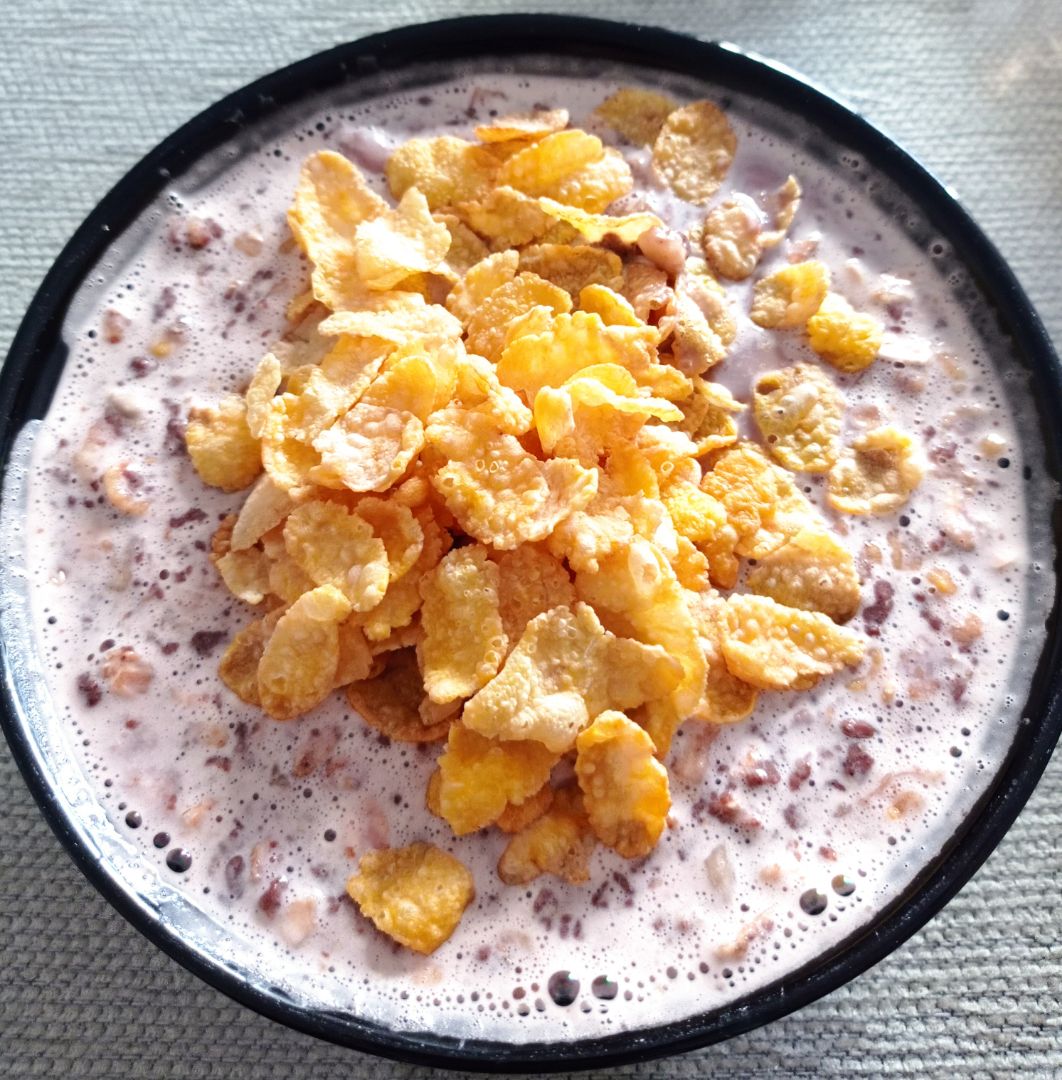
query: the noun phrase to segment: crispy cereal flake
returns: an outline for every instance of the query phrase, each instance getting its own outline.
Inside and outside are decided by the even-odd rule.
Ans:
[[[678,108],[678,104],[668,96],[658,92],[636,87],[623,87],[608,97],[595,109],[595,114],[633,145],[648,145],[654,143],[670,114]]]
[[[817,310],[807,321],[808,341],[814,351],[833,366],[844,372],[856,372],[866,367],[875,360],[881,347],[884,329],[879,320],[868,314],[856,312],[844,298],[829,292]]]
[[[423,194],[433,210],[475,198],[489,190],[495,179],[498,167],[496,160],[486,148],[452,136],[411,139],[395,150],[387,162],[386,175],[392,193],[398,198],[415,185]]]
[[[831,276],[825,265],[815,259],[785,266],[758,281],[754,287],[750,319],[763,328],[788,329],[803,327],[811,316],[817,312],[828,291]]]
[[[538,139],[555,132],[562,130],[568,126],[569,116],[567,109],[559,108],[550,110],[537,109],[526,115],[516,115],[501,117],[492,120],[490,124],[477,126],[475,130],[476,137],[485,143],[495,143],[526,139]]]
[[[344,487],[354,492],[385,491],[403,474],[424,445],[424,428],[420,420],[411,413],[388,407],[359,403],[331,427],[323,432],[314,440],[313,447],[320,455],[320,464],[308,472],[309,478],[330,487]]]
[[[245,402],[234,394],[220,400],[216,406],[190,409],[185,441],[192,463],[203,482],[224,491],[237,491],[249,486],[261,472],[262,461],[259,443],[248,427]]]
[[[711,101],[698,101],[676,109],[668,115],[654,143],[653,150],[653,165],[680,198],[698,205],[704,205],[717,190],[728,172],[736,150],[736,137],[724,113]]]
[[[385,212],[359,225],[355,234],[353,249],[358,274],[370,289],[388,290],[412,274],[434,270],[444,260],[450,245],[450,234],[445,225],[434,220],[424,195],[414,186],[404,192],[396,208]]]

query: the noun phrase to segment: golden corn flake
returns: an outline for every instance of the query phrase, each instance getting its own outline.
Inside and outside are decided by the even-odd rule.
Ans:
[[[608,711],[601,714],[577,737],[575,769],[590,824],[599,840],[625,858],[642,858],[654,848],[663,830],[671,804],[667,771],[654,757],[654,742],[645,731],[621,712]]]
[[[870,431],[859,438],[842,455],[830,471],[827,492],[827,500],[833,508],[841,512],[861,515],[890,513],[905,504],[919,484],[924,474],[924,462],[912,436],[892,426],[886,426]]]
[[[723,287],[708,274],[703,272],[692,259],[692,271],[683,275],[673,297],[670,310],[673,338],[672,347],[674,364],[686,375],[697,375],[725,359],[728,348],[736,336],[736,324],[730,312]]]
[[[736,401],[725,387],[694,377],[691,381],[692,393],[677,402],[683,414],[683,419],[675,424],[676,429],[687,435],[695,444],[695,455],[699,457],[737,442],[738,429],[733,415],[744,410],[746,406]]]
[[[811,260],[785,266],[757,282],[754,288],[750,317],[753,322],[764,328],[787,329],[803,327],[811,316],[817,312],[828,292],[830,277],[828,269],[822,262]]]
[[[822,677],[858,663],[864,654],[865,640],[861,635],[838,625],[825,615],[784,606],[767,597],[744,594],[730,596],[722,624],[721,648],[728,669],[736,677],[753,686],[770,690],[807,689]]]
[[[434,702],[443,703],[470,696],[496,674],[506,654],[507,641],[498,607],[498,569],[481,545],[471,545],[451,551],[419,584],[422,598],[421,623],[424,633],[421,655],[426,692]]]
[[[736,137],[724,113],[711,101],[698,101],[676,109],[668,115],[654,143],[653,150],[653,165],[680,198],[698,205],[704,205],[718,189],[730,168],[736,149]]]
[[[358,713],[367,725],[396,742],[425,743],[444,739],[450,727],[449,718],[427,723],[420,712],[425,693],[414,648],[405,647],[388,652],[383,671],[372,677],[363,676],[359,681],[353,681],[346,689],[346,697],[350,707]]]
[[[772,456],[787,469],[812,473],[826,473],[839,455],[844,404],[843,397],[831,379],[820,368],[806,364],[799,364],[783,369],[765,373],[757,378],[753,391],[753,411],[766,445]]]
[[[571,129],[550,134],[526,147],[504,162],[499,171],[498,184],[510,186],[528,195],[536,197],[546,196],[560,198],[556,194],[558,188],[566,178],[603,157],[605,150],[600,139],[579,129]]]
[[[834,293],[828,293],[816,313],[807,320],[808,343],[818,355],[841,371],[852,373],[862,370],[876,359],[883,340],[884,327],[873,315],[856,312],[844,298]]]
[[[633,87],[624,87],[607,97],[593,113],[633,145],[649,145],[654,143],[669,115],[678,108],[678,103],[666,95],[655,91]]]
[[[522,543],[544,539],[569,514],[586,506],[596,491],[597,473],[565,458],[542,462],[526,451],[515,437],[500,432],[489,417],[452,410],[444,410],[433,415],[427,431],[428,442],[447,462],[432,475],[432,483],[466,533],[499,550],[510,550]]]
[[[727,514],[724,505],[689,480],[680,480],[667,485],[662,494],[662,498],[677,532],[694,543],[710,541],[727,525]]]
[[[705,675],[705,663],[697,640],[696,627],[687,607],[683,591],[666,557],[651,543],[641,538],[635,538],[626,550],[619,550],[602,559],[597,573],[576,573],[576,594],[600,613],[612,612],[632,628],[635,637],[647,645],[658,646],[682,665],[682,679],[673,692],[673,700],[680,713],[693,707],[701,696]],[[636,701],[621,708],[636,707]]]
[[[717,595],[701,593],[688,596],[688,606],[695,620],[708,671],[703,696],[688,716],[690,720],[719,725],[735,723],[745,719],[752,714],[758,699],[758,690],[735,676],[728,670],[722,651],[722,627],[726,612],[726,602]]]
[[[450,727],[447,748],[438,761],[439,781],[437,789],[438,811],[458,836],[479,830],[493,823],[506,809],[507,805],[519,806],[548,784],[551,771],[559,756],[539,743],[531,741],[494,741],[460,724]]]
[[[445,343],[458,340],[462,333],[462,325],[440,304],[426,304],[423,297],[415,293],[401,293],[406,299],[395,305],[386,308],[336,312],[321,322],[319,331],[326,336],[348,335],[354,338],[374,338],[402,346],[412,341],[420,341],[423,348],[437,347]]]
[[[281,556],[271,559],[269,570],[269,588],[272,593],[285,603],[292,603],[305,593],[310,591],[315,587],[315,583],[295,561],[285,552]]]
[[[577,170],[556,183],[550,191],[539,193],[563,204],[573,206],[590,214],[600,214],[611,204],[631,192],[634,185],[633,177],[629,166],[621,154],[612,148],[607,148],[601,158]],[[562,234],[572,231],[567,224],[560,224]]]
[[[777,548],[814,520],[814,511],[804,495],[797,489],[789,474],[769,461],[758,448],[748,443],[743,443],[722,452],[712,471],[704,476],[701,487],[722,503],[726,510],[729,524],[738,532],[737,553],[750,558],[761,558]]]
[[[230,551],[218,558],[215,565],[226,586],[233,595],[250,604],[257,605],[270,593],[269,578],[269,559],[262,550],[253,547],[242,551]]]
[[[435,220],[445,225],[450,233],[451,240],[445,260],[445,266],[459,276],[466,274],[469,269],[489,254],[489,249],[483,240],[455,213],[435,212],[433,216]]]
[[[456,366],[457,375],[453,397],[454,403],[462,406],[467,414],[474,414],[489,420],[499,431],[509,435],[522,435],[530,429],[532,424],[532,413],[513,390],[500,384],[494,365],[483,357],[472,354],[466,354],[458,359]],[[550,311],[545,307],[532,310]]]
[[[492,189],[479,200],[461,203],[457,208],[463,219],[478,234],[488,240],[495,251],[501,252],[525,245],[543,237],[553,228],[555,222],[540,206],[537,199],[511,187],[503,185]]]
[[[354,682],[368,679],[372,673],[375,663],[372,649],[354,615],[348,617],[338,626],[338,659],[334,682],[335,688],[340,688]]]
[[[606,326],[612,325],[637,327],[643,324],[643,320],[639,318],[630,302],[621,294],[606,285],[595,282],[582,287],[578,295],[579,309],[599,316]],[[685,396],[685,389],[680,396]],[[662,371],[674,369],[661,369]]]
[[[610,707],[634,708],[649,696],[660,696],[672,691],[681,676],[680,668],[663,650],[618,638],[603,629],[593,610],[583,603],[573,607],[558,606],[532,619],[498,675],[467,703],[462,718],[466,726],[490,738],[535,740],[558,754],[570,749],[578,733],[596,713]],[[614,663],[619,656],[624,662],[623,666]]]
[[[559,560],[542,547],[534,544],[525,544],[513,550],[500,553],[494,559],[498,568],[498,603],[503,626],[510,649],[518,642],[530,620],[558,605],[572,605],[575,601],[574,587],[567,570]]]
[[[316,585],[332,585],[343,592],[355,611],[367,611],[380,602],[388,585],[388,558],[383,542],[373,535],[372,527],[365,520],[336,503],[313,500],[296,507],[288,517],[284,529],[284,540],[288,554]]]
[[[571,311],[571,298],[568,292],[533,273],[523,272],[491,293],[470,318],[466,345],[469,351],[496,362],[502,354],[507,326],[516,318],[539,306],[548,307],[557,314]]]
[[[774,211],[773,228],[764,232],[761,238],[762,247],[767,248],[776,246],[784,239],[800,205],[802,192],[799,182],[795,176],[789,175],[786,181],[771,198]]]
[[[545,814],[551,807],[554,800],[554,789],[547,783],[537,792],[519,804],[509,804],[494,822],[495,827],[506,834],[514,834],[522,831]]]
[[[569,116],[567,109],[559,108],[550,110],[538,109],[525,116],[518,115],[501,117],[492,120],[490,124],[477,126],[475,132],[477,138],[486,143],[506,142],[519,139],[538,139],[555,132],[560,131],[568,126]]]
[[[568,292],[573,298],[577,297],[584,286],[597,282],[618,286],[622,281],[622,261],[614,252],[588,245],[536,244],[525,248],[520,254],[520,270],[535,274]]]
[[[321,702],[334,688],[339,655],[338,625],[350,614],[351,606],[345,595],[334,586],[324,585],[302,595],[281,616],[263,652],[258,669],[258,693],[262,709],[276,720],[287,720],[308,712]]]
[[[857,612],[860,602],[860,583],[851,552],[832,534],[822,530],[804,529],[780,548],[761,559],[747,572],[746,585],[751,592],[767,596],[789,607],[821,612],[840,624],[846,622]]]
[[[628,545],[636,533],[632,513],[634,497],[599,495],[583,510],[574,512],[557,525],[547,542],[550,551],[558,557],[567,559],[573,570],[594,572],[598,570],[601,559],[615,551]]]
[[[739,193],[725,200],[709,212],[704,221],[701,236],[702,245],[707,260],[718,275],[729,280],[740,281],[749,277],[758,263],[763,251],[763,241],[761,212],[753,200],[746,195]]]
[[[572,884],[581,884],[589,880],[589,859],[595,844],[578,788],[564,788],[555,792],[549,810],[512,837],[499,859],[498,872],[500,879],[508,885],[523,885],[546,873]]]
[[[663,223],[654,213],[642,211],[618,216],[591,213],[542,196],[538,201],[541,208],[552,218],[570,225],[590,244],[598,243],[611,234],[624,244],[634,244],[642,234],[651,229],[661,227]]]
[[[385,372],[375,379],[362,396],[359,404],[376,405],[416,416],[423,423],[436,406],[437,398],[442,396],[448,399],[449,394],[441,393],[437,378],[438,367],[433,358],[418,354],[404,356],[390,363]]]
[[[269,475],[262,475],[248,494],[237,516],[230,539],[230,549],[236,551],[251,547],[265,534],[282,522],[295,504],[286,490],[278,486]]]
[[[495,179],[498,167],[497,162],[487,149],[457,137],[445,136],[411,139],[395,150],[387,162],[386,175],[392,194],[398,198],[414,185],[420,190],[433,210],[475,198],[489,190]]]
[[[358,870],[347,882],[347,891],[362,913],[374,923],[379,930],[407,948],[422,954],[431,954],[451,936],[475,893],[472,875],[462,863],[453,856],[427,843],[418,842],[401,849],[388,849],[369,852],[361,858]]]
[[[395,582],[406,574],[419,559],[425,543],[424,530],[412,511],[392,498],[385,499],[367,496],[357,500],[354,513],[370,525],[374,534],[383,542],[388,560],[388,583]]]
[[[258,686],[258,669],[263,653],[277,623],[284,613],[283,609],[279,609],[251,623],[236,635],[226,650],[219,664],[218,673],[223,683],[244,702],[256,706],[260,705]]]
[[[404,192],[396,207],[358,225],[353,244],[353,251],[358,274],[369,288],[387,291],[412,274],[435,270],[445,257],[450,245],[450,234],[446,226],[433,219],[425,196],[414,186]]]
[[[280,386],[283,378],[282,364],[271,351],[261,359],[245,395],[247,426],[253,438],[260,439],[269,413],[272,400]]]
[[[665,271],[646,259],[633,259],[626,263],[624,269],[624,282],[621,290],[640,320],[647,321],[653,313],[667,309],[672,304],[673,292],[668,282],[668,276]]]
[[[237,491],[249,486],[263,469],[259,440],[252,435],[248,426],[245,401],[233,394],[220,400],[215,406],[191,409],[185,434],[185,441],[193,466],[203,482],[224,491]]]
[[[320,455],[321,464],[310,470],[308,475],[311,480],[329,487],[344,487],[354,492],[385,491],[401,476],[420,451],[424,443],[424,428],[420,420],[411,413],[388,407],[359,403],[331,427],[316,437],[312,446]]]
[[[492,293],[515,277],[520,259],[519,253],[514,250],[508,250],[487,256],[470,268],[461,282],[457,284],[446,300],[447,309],[466,324]]]

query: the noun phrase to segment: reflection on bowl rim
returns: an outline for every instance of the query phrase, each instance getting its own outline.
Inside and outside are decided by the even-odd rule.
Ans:
[[[65,356],[59,340],[63,315],[80,284],[113,239],[177,176],[249,125],[341,84],[426,62],[540,53],[556,57],[592,57],[698,78],[780,104],[860,154],[914,200],[973,273],[1030,372],[1049,476],[1060,478],[1060,425],[1045,422],[1062,403],[1062,372],[1044,328],[1009,267],[952,194],[914,159],[842,102],[782,66],[727,44],[704,42],[669,31],[588,18],[552,15],[471,16],[392,30],[312,56],[243,87],[198,115],[161,143],[115,185],[82,224],[53,265],[27,311],[0,377],[0,460],[6,467],[15,436],[26,421],[43,415]],[[894,902],[832,950],[748,997],[682,1021],[590,1039],[516,1044],[392,1030],[348,1015],[301,1006],[198,953],[120,886],[77,834],[38,766],[29,734],[19,721],[6,654],[0,719],[14,756],[47,821],[88,879],[139,931],[199,977],[236,1000],[288,1026],[349,1047],[408,1062],[481,1071],[532,1072],[614,1066],[698,1048],[758,1027],[810,1003],[872,966],[907,939],[954,896],[997,845],[1034,789],[1062,729],[1062,644],[1057,577],[1047,636],[1013,745],[992,784],[939,854]],[[1058,552],[1061,527],[1057,513],[1053,539]]]

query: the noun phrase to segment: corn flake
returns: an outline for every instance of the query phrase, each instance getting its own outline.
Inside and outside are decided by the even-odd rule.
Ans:
[[[339,656],[339,624],[350,614],[351,604],[340,590],[330,585],[324,585],[301,596],[282,615],[264,649],[258,668],[258,693],[262,709],[276,720],[292,719],[309,711],[321,702],[334,688]]]
[[[552,198],[559,203],[573,206],[590,214],[600,214],[611,204],[631,192],[634,186],[633,177],[629,165],[619,152],[608,147],[601,158],[579,169],[555,184],[552,190],[541,194]],[[559,223],[558,228],[562,236],[573,231],[567,223]]]
[[[749,569],[746,580],[749,591],[767,596],[789,607],[821,612],[840,624],[846,622],[857,612],[860,602],[860,583],[851,552],[831,533],[814,529],[804,529],[780,548],[759,560],[756,566]]]
[[[508,806],[518,806],[534,796],[546,785],[558,756],[539,743],[531,741],[497,741],[487,738],[460,724],[450,727],[447,748],[438,761],[439,781],[437,789],[438,812],[450,825],[456,835],[461,836],[481,829],[495,822]]]
[[[523,885],[546,873],[572,884],[581,884],[589,880],[589,860],[595,843],[578,788],[566,788],[555,791],[549,811],[512,837],[499,859],[498,875],[507,885]]]
[[[535,109],[528,115],[516,115],[496,118],[488,125],[476,126],[475,133],[477,138],[486,143],[498,143],[526,139],[539,139],[554,132],[560,131],[568,126],[569,114],[565,108],[551,109]]]
[[[446,738],[450,725],[449,718],[427,723],[420,712],[425,693],[414,648],[404,647],[388,651],[383,671],[371,677],[364,676],[346,687],[346,697],[350,707],[358,713],[368,726],[395,741],[415,744],[433,742]]]
[[[690,720],[719,725],[726,725],[742,721],[753,713],[758,699],[758,690],[735,676],[728,670],[722,651],[722,626],[726,611],[726,602],[717,596],[703,593],[688,597],[689,608],[696,622],[708,672],[703,696],[689,715]]]
[[[750,319],[763,328],[788,329],[803,327],[811,316],[817,312],[828,292],[830,277],[828,269],[822,262],[811,260],[783,267],[757,282],[754,287]]]
[[[490,297],[493,292],[513,279],[516,275],[520,259],[519,253],[514,250],[508,250],[487,256],[470,268],[462,281],[458,283],[448,297],[446,303],[447,309],[466,325],[481,305]]]
[[[185,443],[193,465],[201,480],[208,485],[230,492],[248,487],[262,470],[262,460],[259,441],[251,433],[247,421],[245,401],[234,394],[220,400],[215,406],[191,409],[185,434]]]
[[[262,550],[253,547],[239,551],[229,551],[216,560],[215,565],[226,586],[233,595],[247,603],[254,605],[260,604],[270,592],[269,577],[269,559]]]
[[[777,461],[790,470],[814,473],[828,472],[839,454],[844,403],[842,395],[833,382],[820,368],[806,364],[798,364],[784,369],[765,373],[756,379],[753,394],[753,411],[768,449]]]
[[[654,743],[648,733],[620,712],[608,711],[599,715],[577,738],[575,769],[590,824],[599,840],[625,858],[642,858],[654,848],[663,830],[671,804],[667,771],[654,757]]]
[[[418,842],[403,848],[368,852],[360,859],[358,872],[347,881],[347,891],[362,913],[372,921],[380,931],[411,950],[424,954],[431,954],[452,935],[475,892],[472,876],[465,866],[453,856],[428,843]]]
[[[524,248],[520,255],[520,270],[535,274],[568,292],[573,298],[577,297],[584,286],[597,282],[617,286],[622,282],[622,261],[614,252],[590,245],[536,244]]]
[[[411,414],[423,423],[435,408],[440,397],[448,401],[449,395],[438,384],[439,367],[433,359],[421,354],[413,354],[404,356],[390,363],[386,371],[375,379],[362,396],[359,404],[374,405],[404,413]],[[456,374],[451,372],[455,376],[452,383],[456,384]]]
[[[511,650],[519,640],[531,619],[558,605],[572,605],[575,601],[575,593],[569,574],[561,562],[541,546],[525,544],[513,550],[500,553],[494,559],[498,568],[498,604],[504,630]]]
[[[355,506],[355,515],[368,523],[376,536],[382,541],[386,551],[389,571],[388,582],[393,583],[405,575],[416,563],[425,545],[424,530],[411,509],[392,498],[386,499],[368,496],[358,500]]]
[[[634,145],[649,145],[655,142],[669,115],[678,108],[677,102],[662,93],[635,87],[623,87],[608,97],[597,107],[594,114],[615,130],[625,139]]]
[[[411,139],[395,150],[387,161],[386,176],[393,195],[398,198],[415,185],[423,194],[432,210],[475,198],[488,191],[495,181],[498,165],[495,159],[486,148],[456,137],[444,136]]]
[[[891,425],[867,432],[853,443],[851,449],[844,452],[830,471],[827,492],[827,500],[833,508],[841,512],[861,515],[890,513],[905,504],[919,484],[924,474],[924,463],[912,436]]]
[[[424,443],[424,428],[420,420],[412,413],[378,405],[358,404],[333,425],[315,438],[312,448],[320,454],[320,464],[310,469],[307,474],[308,478],[329,487],[344,487],[354,492],[385,491],[401,476],[420,451]]]
[[[863,656],[865,641],[859,634],[839,626],[825,615],[784,606],[767,597],[745,594],[730,596],[722,624],[721,648],[728,670],[736,677],[755,687],[774,690],[808,689],[822,677],[858,663]]]
[[[856,312],[844,298],[834,293],[828,293],[815,314],[806,321],[809,345],[819,356],[841,371],[852,373],[862,370],[875,360],[882,345],[884,329],[879,320],[868,314]]]
[[[351,615],[340,624],[338,630],[338,659],[334,682],[336,689],[369,678],[375,665],[374,655],[361,627],[356,621],[356,617]]]
[[[479,200],[461,203],[457,208],[462,218],[478,234],[488,240],[496,252],[504,252],[540,239],[550,232],[556,222],[540,206],[536,199],[510,186],[503,185],[492,189]]]
[[[283,378],[282,364],[271,351],[261,359],[245,394],[246,420],[251,436],[256,439],[260,439],[269,413],[272,400],[280,386]]]
[[[528,195],[536,197],[546,196],[559,198],[556,192],[564,180],[585,167],[601,159],[605,151],[600,139],[579,129],[571,129],[550,134],[521,150],[503,163],[498,176],[498,184],[510,186]]]
[[[712,209],[705,218],[701,232],[701,242],[707,260],[718,275],[729,280],[742,281],[749,277],[760,260],[764,248],[761,210],[749,196],[739,193],[728,198]]]
[[[571,298],[566,291],[532,273],[523,272],[491,293],[469,320],[467,340],[468,351],[496,362],[502,354],[507,326],[516,318],[539,306],[548,307],[557,314],[571,311]]]
[[[435,270],[444,259],[450,246],[450,234],[445,225],[434,220],[425,197],[416,187],[410,187],[403,194],[396,208],[361,223],[357,228],[352,246],[358,275],[370,289],[387,291],[412,274]]]
[[[670,307],[673,301],[673,292],[668,282],[668,276],[665,271],[646,259],[631,259],[624,265],[624,282],[621,290],[640,320],[647,321],[654,312],[662,311]]]
[[[509,804],[493,823],[502,833],[513,834],[521,832],[544,815],[551,807],[554,800],[554,789],[547,783],[537,792],[519,804]]]
[[[277,609],[262,618],[255,620],[237,634],[227,648],[219,664],[218,673],[223,683],[244,702],[256,706],[260,705],[258,686],[258,669],[264,650],[279,620],[284,614],[283,609]]]
[[[662,227],[662,221],[653,213],[644,211],[617,216],[591,213],[542,196],[538,201],[542,210],[552,218],[570,225],[587,241],[592,244],[601,242],[606,236],[614,236],[624,244],[634,244],[642,234],[651,229]]]
[[[679,197],[694,204],[704,205],[717,190],[728,172],[736,150],[736,137],[724,113],[710,101],[698,101],[676,109],[668,115],[653,145],[653,165]]]

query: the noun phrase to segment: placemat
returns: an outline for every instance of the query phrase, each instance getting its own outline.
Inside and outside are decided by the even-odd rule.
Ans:
[[[1062,340],[1062,281],[1056,250],[1062,229],[1062,6],[1051,0],[901,0],[872,4],[817,0],[657,0],[568,0],[563,4],[398,0],[379,6],[355,0],[148,0],[40,0],[6,5],[0,53],[0,351],[6,349],[27,303],[49,264],[86,212],[125,169],[174,127],[221,95],[268,70],[329,46],[388,27],[457,14],[554,9],[648,22],[739,44],[785,62],[846,97],[954,186],[1018,272],[1056,340]],[[1056,760],[1013,830],[985,867],[941,915],[890,959],[827,999],[769,1027],[703,1052],[612,1072],[612,1076],[688,1078],[707,1076],[1062,1076],[1062,847],[1062,761]],[[0,1077],[315,1078],[428,1078],[432,1070],[397,1065],[329,1046],[260,1018],[199,982],[141,938],[82,879],[43,822],[4,748],[0,753]]]

